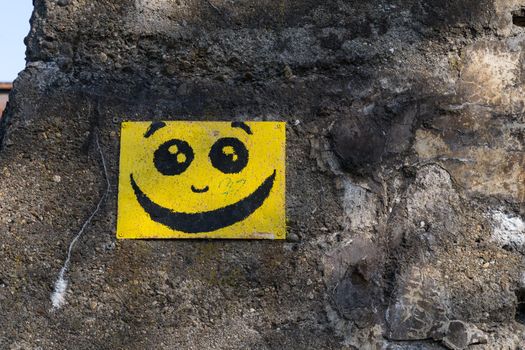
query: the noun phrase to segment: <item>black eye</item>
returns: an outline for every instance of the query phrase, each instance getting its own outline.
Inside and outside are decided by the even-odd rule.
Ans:
[[[178,175],[182,173],[187,169],[194,158],[194,154],[192,149],[186,141],[175,139],[173,139],[162,144],[154,153],[154,162],[155,166],[160,173],[164,175]]]
[[[235,138],[222,138],[215,142],[210,151],[209,157],[213,166],[224,173],[238,173],[247,165],[248,159],[248,151],[243,143],[239,140]]]

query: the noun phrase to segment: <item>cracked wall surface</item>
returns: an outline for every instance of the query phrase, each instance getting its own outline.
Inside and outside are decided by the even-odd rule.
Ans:
[[[13,349],[463,349],[518,349],[525,344],[525,155],[525,28],[512,23],[525,4],[518,0],[372,1],[138,0],[36,0],[27,43],[27,65],[14,84],[7,110],[0,122],[0,260],[0,348]],[[119,241],[115,240],[116,204],[120,123],[126,120],[283,120],[287,122],[287,207],[288,239],[284,242],[236,241]],[[73,250],[64,307],[52,311],[50,296],[71,239],[92,212],[104,190],[105,182],[93,135],[99,135],[112,189],[108,200]]]

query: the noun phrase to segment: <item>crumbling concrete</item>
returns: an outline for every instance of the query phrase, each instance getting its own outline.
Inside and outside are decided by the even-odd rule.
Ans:
[[[247,349],[466,349],[517,349],[525,343],[523,228],[525,192],[525,29],[519,24],[524,5],[517,0],[383,1],[354,1],[94,0],[36,0],[27,42],[27,67],[17,78],[0,131],[3,148],[0,154],[0,259],[0,348],[15,349]],[[287,211],[290,239],[285,243],[250,241],[115,241],[116,190],[120,122],[124,120],[165,120],[287,120]],[[73,251],[65,306],[52,312],[50,295],[69,242],[97,203],[106,186],[93,138],[99,134],[113,189],[108,202]]]

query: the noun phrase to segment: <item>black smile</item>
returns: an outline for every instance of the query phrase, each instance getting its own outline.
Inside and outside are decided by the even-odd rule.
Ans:
[[[197,188],[193,185],[191,187],[192,192],[197,193],[204,193],[208,191],[209,189],[208,185],[207,187],[206,185],[203,189]]]
[[[151,219],[174,230],[189,233],[211,232],[231,225],[243,220],[249,216],[262,205],[271,192],[276,174],[275,169],[272,174],[252,193],[246,197],[235,203],[215,210],[196,213],[177,212],[154,203],[139,187],[135,181],[132,174],[130,174],[130,181],[138,201],[141,206],[149,215]]]

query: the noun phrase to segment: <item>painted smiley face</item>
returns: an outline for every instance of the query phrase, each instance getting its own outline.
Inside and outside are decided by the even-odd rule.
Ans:
[[[121,145],[121,162],[119,184],[119,212],[117,230],[119,238],[285,238],[284,218],[284,123],[272,122],[229,123],[225,122],[158,122],[148,123],[123,123]]]

